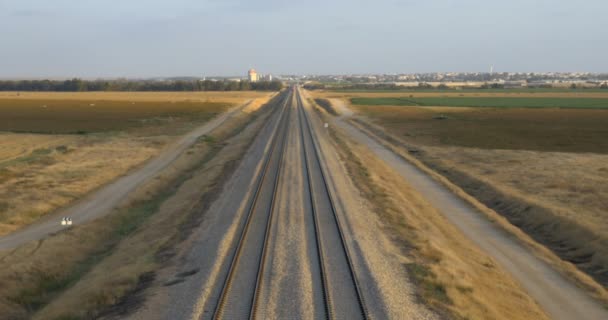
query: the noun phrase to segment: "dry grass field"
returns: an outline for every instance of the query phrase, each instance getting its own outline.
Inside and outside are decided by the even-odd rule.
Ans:
[[[115,101],[96,101],[92,102],[79,100],[50,100],[43,102],[37,100],[9,99],[0,99],[0,130],[19,133],[64,134],[85,134],[89,133],[134,130],[144,127],[163,126],[165,130],[171,127],[175,129],[180,128],[189,123],[203,121],[227,108],[231,104],[222,102],[171,102],[153,101],[137,102]]]
[[[252,99],[263,99],[269,94],[253,92],[215,93],[5,93],[0,93],[0,235],[6,234],[32,222],[53,211],[75,201],[84,195],[126,173],[157,154],[178,136],[203,123],[233,105],[241,104]]]
[[[570,109],[529,109],[513,108],[505,109],[483,108],[419,107],[380,106],[353,106],[359,113],[377,121],[395,134],[413,143],[434,146],[456,146],[487,149],[531,150],[542,151],[608,153],[608,110]]]
[[[489,108],[414,107],[396,106],[351,106],[362,118],[356,121],[370,122],[384,128],[394,142],[488,206],[506,217],[514,224],[551,249],[562,258],[571,262],[604,285],[608,284],[608,110]],[[327,97],[330,93],[316,96]]]

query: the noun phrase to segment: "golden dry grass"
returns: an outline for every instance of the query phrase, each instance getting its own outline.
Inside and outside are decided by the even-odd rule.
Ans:
[[[500,189],[506,193],[515,195],[527,201],[547,208],[559,215],[576,221],[586,228],[603,237],[608,238],[608,155],[543,152],[534,151],[488,150],[469,148],[445,147],[427,147],[426,149],[444,168],[456,168]]]
[[[413,234],[413,238],[406,239],[418,248],[413,254],[417,264],[425,265],[432,270],[433,277],[421,279],[422,295],[427,295],[426,299],[437,300],[432,303],[441,303],[441,297],[435,291],[444,289],[450,302],[445,302],[441,305],[462,318],[477,319],[547,319],[540,308],[512,278],[471,242],[453,225],[448,221],[421,195],[408,185],[393,170],[364,150],[353,149],[372,174],[371,180],[390,195],[390,199],[397,210],[388,213],[397,221],[406,221],[407,226],[395,231],[400,235]]]
[[[67,135],[63,136],[42,135],[26,134],[0,134],[0,167],[6,166],[10,160],[11,160],[31,154],[35,150],[39,149],[54,148],[58,146],[73,142],[77,137]]]
[[[605,286],[608,284],[608,214],[608,155],[502,150],[489,150],[449,147],[423,147],[424,154],[419,157],[432,167],[443,172],[449,178],[488,206],[507,217],[512,223],[552,250],[563,259],[572,263]]]
[[[88,193],[124,174],[160,152],[161,148],[167,143],[168,139],[161,137],[133,139],[127,136],[97,139],[77,136],[45,136],[41,144],[30,144],[26,155],[5,162],[6,166],[0,172],[0,235],[6,234],[26,225],[55,210],[71,203]],[[0,143],[10,139],[14,143],[21,140],[31,141],[30,135],[0,134]]]

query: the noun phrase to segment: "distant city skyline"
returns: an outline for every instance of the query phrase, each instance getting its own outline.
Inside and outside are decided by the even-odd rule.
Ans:
[[[488,72],[493,65],[495,72],[608,72],[608,41],[608,20],[604,16],[608,9],[608,1],[587,0],[583,3],[560,0],[517,0],[507,1],[467,0],[395,1],[334,0],[330,2],[315,0],[300,2],[269,0],[248,1],[242,0],[182,0],[84,1],[0,0],[0,28],[5,31],[0,52],[0,78],[146,78],[180,76],[246,76],[247,69],[254,68],[263,74],[381,74],[439,72]]]

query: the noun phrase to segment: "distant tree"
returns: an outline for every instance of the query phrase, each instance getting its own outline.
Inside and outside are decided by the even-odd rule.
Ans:
[[[608,83],[604,82],[606,83],[604,83],[599,87],[602,89],[608,89]]]
[[[577,89],[577,86],[574,82],[572,85],[571,83],[570,89]]]
[[[86,82],[79,80],[78,79],[77,85],[78,91],[85,92],[83,91],[88,91],[88,86],[87,82]]]
[[[421,89],[431,89],[432,87],[433,86],[429,84],[424,82],[420,82],[418,85],[418,88]]]
[[[225,90],[228,91],[238,91],[240,87],[239,84],[239,82],[235,81],[228,81],[227,85]]]
[[[241,81],[239,84],[239,89],[243,91],[251,90],[251,83],[248,81]]]

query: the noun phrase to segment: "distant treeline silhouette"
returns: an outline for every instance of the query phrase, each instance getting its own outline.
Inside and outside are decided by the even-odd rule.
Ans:
[[[186,80],[172,80],[158,81],[136,80],[113,80],[109,81],[101,80],[90,81],[75,78],[70,80],[61,81],[53,80],[38,80],[0,81],[0,91],[45,91],[68,92],[103,91],[244,91],[248,90],[267,91],[280,91],[283,87],[282,81],[262,81],[258,82],[240,81]]]

